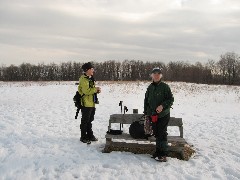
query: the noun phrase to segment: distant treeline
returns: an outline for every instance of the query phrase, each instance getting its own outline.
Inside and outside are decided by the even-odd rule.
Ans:
[[[159,67],[163,69],[164,79],[168,81],[180,81],[196,83],[219,84],[240,85],[240,59],[239,55],[233,52],[228,52],[220,56],[220,60],[218,61],[209,60],[208,63],[203,64],[199,62],[193,64],[180,61],[178,62],[170,62],[166,64],[162,62],[147,62],[132,60],[126,60],[122,62],[118,62],[113,60],[102,62],[93,62],[95,69],[95,78],[99,81],[123,81],[150,80],[150,76],[151,70],[155,67]],[[82,73],[81,67],[83,63],[73,62],[67,62],[66,63],[54,64],[56,63],[32,65],[28,63],[24,63],[18,66],[13,65],[0,67],[0,81],[77,81]]]

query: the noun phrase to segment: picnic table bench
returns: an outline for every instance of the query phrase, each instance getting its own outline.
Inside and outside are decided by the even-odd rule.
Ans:
[[[105,153],[109,153],[112,151],[123,151],[132,152],[138,154],[153,154],[155,151],[155,137],[152,136],[147,139],[134,139],[131,135],[127,133],[123,133],[118,135],[115,135],[107,133],[105,136],[106,140],[106,144],[104,149],[103,152]],[[171,117],[168,126],[177,126],[179,129],[179,136],[168,136],[168,156],[173,157],[175,157],[179,159],[188,160],[194,152],[194,151],[191,147],[186,141],[183,137],[183,125],[182,118],[179,118]],[[109,121],[108,132],[109,132],[112,126],[112,124],[116,123],[123,124],[131,124],[136,121],[141,121],[143,116],[143,114],[111,114],[110,117]],[[115,141],[113,140],[117,140],[117,142]]]

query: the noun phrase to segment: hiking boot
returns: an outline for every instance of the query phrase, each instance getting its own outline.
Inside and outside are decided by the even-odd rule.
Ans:
[[[160,148],[156,148],[156,150],[153,154],[151,158],[154,158],[155,160],[155,158],[160,156],[162,153],[161,154],[161,149]]]
[[[154,159],[159,156],[157,155],[160,154],[156,151],[157,152],[154,152],[151,158],[155,158]]]
[[[80,141],[84,143],[91,144],[91,141],[85,138],[80,138]]]
[[[165,156],[159,156],[155,158],[156,161],[163,162],[167,162],[167,157]]]
[[[95,136],[91,136],[93,137],[89,138],[90,141],[98,141],[98,140]]]

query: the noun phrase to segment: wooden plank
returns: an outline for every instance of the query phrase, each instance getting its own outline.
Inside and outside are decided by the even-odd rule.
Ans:
[[[119,142],[112,142],[111,146],[116,147],[124,147],[133,148],[138,147],[151,148],[155,148],[155,145],[153,144],[143,144],[133,143]]]
[[[109,124],[114,123],[130,124],[136,121],[140,121],[140,120],[143,115],[144,114],[114,114],[110,115],[110,117]],[[182,118],[179,118],[171,117],[169,122],[168,126],[179,126],[179,127],[183,125],[182,120]]]
[[[109,122],[112,123],[119,123],[126,124],[130,124],[136,121],[139,121],[140,119],[143,115],[144,114],[112,114],[111,116],[110,114],[110,118]]]
[[[181,137],[183,138],[183,126],[179,126],[180,136]]]
[[[118,147],[120,149],[129,149],[129,152],[131,152],[130,148],[131,149],[138,148],[140,148],[147,151],[152,150],[154,153],[156,146],[155,144],[144,144],[134,143],[118,142],[112,142],[110,146],[109,144],[107,147],[111,147],[112,149],[116,149],[117,151]],[[175,152],[183,152],[181,151],[185,148],[184,147],[174,146],[168,146],[168,151]]]
[[[135,139],[130,136],[130,134],[124,133],[121,135],[115,135],[107,134],[106,133],[105,138],[110,139],[110,138],[115,139],[131,140],[138,141],[147,141],[154,142],[156,141],[155,137],[151,137],[147,139]],[[170,142],[186,143],[185,139],[180,137],[181,136],[168,136],[168,142],[169,142],[172,143]]]
[[[120,134],[122,135],[116,135],[106,134],[105,136],[106,138],[119,139],[131,140],[142,141],[147,141],[147,139],[135,139],[130,136],[130,134],[124,133]]]
[[[169,117],[171,118],[170,119],[168,125],[169,126],[183,126],[182,118]]]
[[[167,139],[168,137],[168,142],[171,142],[169,143],[174,142],[183,143],[187,143],[185,139],[178,136],[168,136]]]

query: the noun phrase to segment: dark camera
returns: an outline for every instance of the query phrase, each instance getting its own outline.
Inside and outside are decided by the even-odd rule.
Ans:
[[[99,104],[99,99],[98,101],[97,93],[95,93],[93,97],[94,98],[94,102],[95,104]]]

